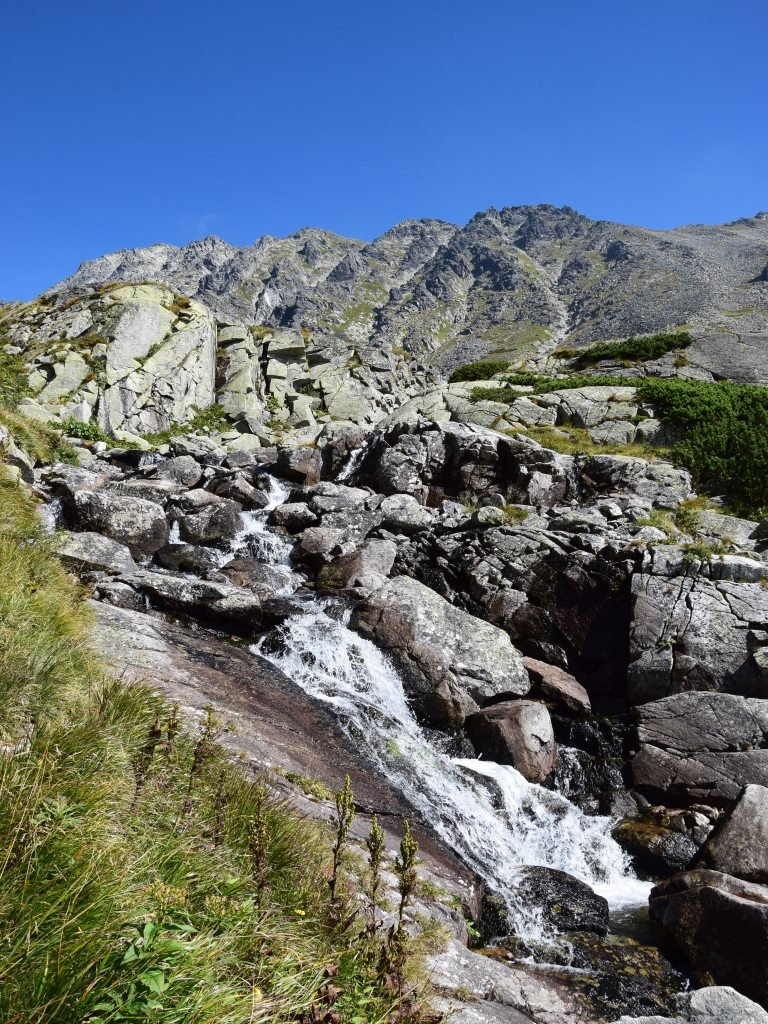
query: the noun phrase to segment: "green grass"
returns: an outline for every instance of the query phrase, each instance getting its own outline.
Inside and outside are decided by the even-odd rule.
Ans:
[[[525,426],[521,429],[512,432],[526,434],[543,446],[559,453],[572,455],[583,454],[589,455],[610,454],[633,456],[651,460],[659,457],[660,449],[638,444],[613,445],[595,442],[585,428],[538,426]]]
[[[157,432],[144,435],[143,439],[153,445],[166,444],[175,437],[197,432],[218,431],[231,428],[231,422],[221,404],[215,403],[203,410],[195,410],[193,417],[184,423],[176,423],[165,429]]]
[[[388,990],[377,971],[377,944],[358,913],[350,923],[334,924],[329,917],[328,875],[332,842],[329,827],[306,820],[233,765],[217,742],[220,727],[211,712],[197,729],[183,729],[177,711],[146,687],[125,685],[109,677],[90,645],[90,614],[77,583],[62,568],[40,530],[33,499],[0,469],[0,781],[0,1019],[5,1024],[116,1024],[122,1022],[165,1024],[263,1024],[313,1019],[328,1006],[328,979],[333,977],[333,1005],[343,1021],[383,1024],[398,1007],[401,994]],[[335,906],[354,907],[355,880],[351,858],[342,856]]]
[[[561,358],[573,358],[579,368],[605,360],[611,360],[637,362],[657,359],[670,351],[683,349],[691,345],[692,339],[687,331],[658,333],[651,336],[632,337],[619,341],[598,343],[583,349],[562,349],[555,354]]]

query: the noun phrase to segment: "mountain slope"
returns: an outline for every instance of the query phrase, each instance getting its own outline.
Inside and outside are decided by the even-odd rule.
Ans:
[[[482,354],[501,352],[522,358],[540,355],[562,343],[573,345],[687,324],[704,331],[762,332],[768,328],[768,213],[718,226],[693,226],[661,231],[591,220],[566,207],[542,205],[490,209],[475,216],[463,228],[433,220],[404,221],[369,244],[308,227],[282,240],[266,236],[242,250],[211,236],[181,248],[164,245],[118,252],[82,264],[78,271],[50,291],[80,294],[91,286],[120,281],[158,280],[206,304],[219,317],[278,327],[309,327],[317,334],[340,335],[355,343],[384,348],[401,347],[445,369]]]

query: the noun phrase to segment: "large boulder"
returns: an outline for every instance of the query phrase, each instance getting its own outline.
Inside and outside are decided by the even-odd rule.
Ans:
[[[616,1024],[768,1024],[768,1013],[759,1005],[728,986],[711,986],[687,993],[679,997],[677,1012],[674,1018],[657,1016],[622,1016]]]
[[[468,716],[465,723],[466,732],[478,753],[496,763],[513,765],[527,780],[538,783],[544,781],[556,769],[557,751],[550,715],[545,705],[536,701],[520,700],[502,702],[480,710]]]
[[[702,862],[718,871],[749,881],[759,883],[768,883],[768,787],[760,785],[747,785],[730,813],[716,832],[711,835],[702,851]]]
[[[674,547],[658,548],[646,554],[641,572],[632,579],[632,619],[630,629],[630,662],[628,670],[628,692],[631,702],[637,704],[686,690],[719,690],[751,696],[768,697],[768,592],[760,581],[768,578],[768,564],[758,560],[725,556],[692,564],[690,554]]]
[[[561,713],[576,715],[589,715],[591,711],[591,703],[587,691],[573,676],[557,666],[548,664],[537,659],[525,657],[523,661],[532,683],[531,695],[543,698],[546,702],[552,704],[555,710]]]
[[[68,516],[78,530],[100,533],[126,546],[134,558],[142,559],[150,556],[168,541],[168,526],[162,507],[154,502],[138,498],[110,493],[79,490],[73,494],[72,501],[65,506]]]
[[[768,1008],[768,887],[753,884],[716,871],[697,869],[674,876],[654,888],[650,897],[651,917],[668,932],[696,971],[709,976],[718,984],[729,985]]]
[[[223,500],[215,504],[204,506],[198,510],[178,517],[179,536],[185,542],[196,545],[211,545],[219,547],[226,547],[242,528],[241,506],[232,500]]]
[[[594,892],[589,885],[565,872],[541,866],[529,866],[522,869],[520,880],[516,887],[516,896],[523,904],[541,913],[542,921],[560,931],[586,931],[604,935],[608,932],[609,914],[608,900]]]
[[[393,541],[372,538],[364,542],[360,548],[321,567],[317,577],[317,585],[322,588],[331,589],[354,588],[368,593],[382,586],[392,569],[398,549]]]
[[[746,784],[768,785],[768,701],[719,693],[688,692],[668,697],[636,708],[639,749],[632,763],[634,787],[655,802],[673,806],[689,806],[697,803],[720,807],[732,805]]]
[[[225,583],[145,570],[140,570],[129,575],[121,576],[120,580],[147,598],[154,607],[183,614],[207,624],[213,625],[237,634],[249,636],[257,632],[261,625],[261,608],[263,600],[273,594],[268,587],[260,595],[253,591]]]
[[[423,584],[406,577],[397,577],[375,591],[356,608],[352,618],[352,626],[368,636],[388,653],[400,672],[407,692],[413,699],[417,714],[437,728],[459,729],[466,717],[489,700],[524,695],[529,689],[528,677],[519,654],[503,631],[454,607]]]

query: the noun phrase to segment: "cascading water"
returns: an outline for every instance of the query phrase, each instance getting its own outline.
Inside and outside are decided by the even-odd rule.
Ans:
[[[330,616],[327,600],[318,602],[280,626],[279,643],[263,640],[253,647],[313,696],[335,706],[348,731],[453,850],[492,887],[506,896],[515,932],[529,938],[541,938],[544,932],[538,915],[516,900],[516,886],[522,865],[540,865],[564,870],[589,883],[616,905],[645,902],[648,887],[632,878],[621,850],[610,836],[611,819],[585,816],[564,797],[530,783],[511,767],[470,759],[452,760],[429,743],[409,708],[400,679],[389,661],[372,643],[347,628],[348,615]],[[492,780],[490,787],[480,779]]]
[[[362,463],[367,448],[365,445],[359,448],[352,449],[349,454],[346,461],[336,476],[336,480],[340,483],[344,483],[350,480]]]
[[[312,696],[333,706],[348,732],[464,862],[506,899],[511,922],[518,935],[539,940],[545,933],[539,914],[519,901],[516,892],[522,866],[535,865],[563,870],[588,883],[616,908],[646,904],[648,885],[633,878],[624,854],[610,835],[611,818],[586,816],[563,796],[529,782],[512,767],[474,759],[452,759],[430,742],[414,718],[396,670],[378,647],[348,628],[349,613],[334,599],[314,599],[251,649],[268,659]],[[247,553],[264,561],[286,565],[290,560],[291,544],[266,526],[269,512],[287,498],[288,490],[271,476],[268,509],[243,514],[244,526],[232,543],[232,553]],[[294,573],[283,592],[295,590],[304,580]]]

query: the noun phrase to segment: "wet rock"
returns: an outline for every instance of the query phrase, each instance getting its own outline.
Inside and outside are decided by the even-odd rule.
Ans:
[[[702,869],[697,869],[674,876],[652,889],[650,900],[651,915],[670,935],[695,970],[713,979],[716,984],[731,986],[768,1008],[768,888],[740,880],[719,872]]]
[[[266,564],[249,557],[239,557],[231,560],[221,567],[219,571],[231,582],[238,587],[248,589],[260,594],[265,599],[273,593],[289,585],[292,575],[291,571],[287,566]]]
[[[144,558],[150,556],[167,542],[168,526],[162,508],[156,503],[138,498],[108,493],[78,490],[74,492],[72,501],[65,506],[67,516],[77,529],[100,533],[128,547],[134,558]]]
[[[539,783],[549,777],[555,769],[557,758],[557,750],[549,712],[543,703],[525,700],[498,703],[469,715],[465,722],[465,729],[478,753],[499,764],[510,764],[530,781]]]
[[[253,486],[243,473],[236,472],[229,475],[212,480],[208,485],[209,490],[223,498],[235,501],[244,509],[253,510],[264,509],[269,503],[269,499],[265,492]]]
[[[755,883],[768,883],[768,788],[760,785],[747,785],[737,802],[720,827],[711,835],[702,851],[702,863],[720,872]]]
[[[392,569],[397,552],[397,547],[392,541],[377,539],[368,539],[359,549],[322,566],[317,576],[317,586],[326,589],[335,589],[354,588],[369,594],[383,585]]]
[[[697,803],[720,807],[730,806],[739,796],[744,786],[753,783],[768,785],[768,701],[725,694],[689,692],[669,697],[636,708],[639,749],[631,765],[635,788],[651,799],[669,806],[688,806]]]
[[[711,986],[679,996],[674,1017],[663,1016],[623,1017],[616,1024],[768,1024],[768,1013],[758,1005],[729,986]]]
[[[186,542],[198,545],[212,545],[224,548],[240,530],[242,522],[240,505],[233,501],[225,499],[219,502],[180,516],[177,520],[181,539]]]
[[[642,877],[668,877],[689,867],[697,857],[700,846],[689,834],[668,828],[668,820],[661,816],[647,814],[627,817],[615,826],[612,833],[617,842],[630,855],[634,869]]]
[[[55,549],[63,564],[77,572],[99,570],[115,574],[133,572],[137,567],[128,547],[100,534],[88,531],[77,533],[62,533],[57,535]]]
[[[594,892],[590,886],[565,872],[546,867],[530,866],[522,869],[521,878],[517,890],[523,904],[540,911],[544,922],[559,931],[585,931],[604,935],[608,932],[609,914],[608,901]]]
[[[454,607],[423,584],[406,577],[396,577],[359,604],[353,614],[352,625],[382,647],[397,665],[417,711],[427,722],[439,728],[458,729],[466,716],[490,699],[526,694],[530,685],[519,654],[503,631]]]
[[[531,696],[541,697],[548,703],[552,704],[555,711],[567,714],[586,715],[591,714],[591,704],[588,693],[574,677],[559,667],[525,656],[523,661],[532,683]]]

